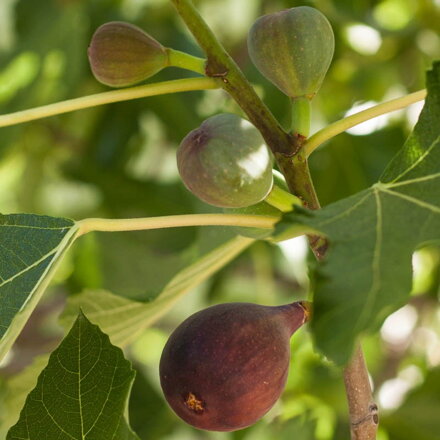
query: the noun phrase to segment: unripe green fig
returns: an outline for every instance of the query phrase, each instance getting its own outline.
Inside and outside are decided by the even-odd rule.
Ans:
[[[260,17],[252,26],[248,35],[248,49],[251,60],[262,74],[290,98],[305,97],[312,99],[320,87],[331,62],[334,51],[334,35],[330,24],[325,16],[316,9],[305,6],[300,6]]]
[[[113,87],[123,87],[132,85],[142,81],[153,75],[168,65],[168,59],[167,50],[157,41],[138,27],[128,23],[115,21],[104,24],[97,29],[92,38],[88,51],[89,62],[93,73],[97,80],[106,85]]]
[[[273,406],[280,396],[284,388],[289,368],[290,352],[290,336],[309,318],[306,303],[298,302],[287,305],[274,307],[245,303],[229,303],[212,306],[189,317],[173,332],[164,348],[160,362],[160,379],[162,388],[167,401],[176,414],[188,423],[200,429],[219,431],[232,431],[244,428],[256,422]]]
[[[273,181],[272,172],[272,157],[259,131],[248,121],[234,114],[225,113],[213,116],[204,121],[200,127],[190,132],[183,140],[177,152],[177,164],[179,172],[184,184],[192,193],[205,202],[218,207],[235,208],[241,208],[256,204],[264,199],[271,190]]]

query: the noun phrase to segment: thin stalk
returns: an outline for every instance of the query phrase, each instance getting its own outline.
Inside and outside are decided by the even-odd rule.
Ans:
[[[304,152],[307,157],[323,143],[337,135],[361,123],[387,113],[404,108],[412,104],[425,99],[426,95],[426,89],[424,89],[405,96],[394,99],[377,105],[349,116],[333,123],[318,131],[307,140],[304,145]]]
[[[268,204],[278,209],[282,212],[288,212],[292,210],[294,205],[301,206],[303,205],[300,199],[292,194],[284,190],[278,186],[274,184],[271,191],[268,195],[264,200]]]
[[[92,231],[113,232],[132,231],[194,226],[232,226],[271,229],[280,218],[276,216],[250,215],[236,214],[190,214],[188,215],[164,216],[144,218],[116,219],[88,218],[77,222],[79,229],[78,235],[82,235]]]
[[[206,59],[201,58],[193,56],[184,52],[179,51],[171,48],[167,48],[168,62],[169,66],[181,68],[205,75]]]
[[[136,99],[152,96],[179,92],[210,89],[215,89],[221,87],[217,80],[210,78],[191,78],[185,79],[174,80],[105,92],[64,101],[0,116],[0,127],[15,125],[21,123],[74,111],[111,103]]]
[[[207,62],[205,72],[207,76],[221,79],[221,85],[236,101],[246,114],[251,122],[258,128],[270,149],[274,152],[280,152],[287,155],[293,155],[298,148],[294,137],[285,132],[268,108],[261,100],[235,62],[217,39],[207,24],[200,15],[190,0],[171,0],[179,14],[207,56]]]
[[[310,101],[307,97],[300,97],[291,99],[292,107],[292,121],[291,130],[294,135],[298,137],[306,138],[309,136],[310,128],[310,118],[311,114]]]

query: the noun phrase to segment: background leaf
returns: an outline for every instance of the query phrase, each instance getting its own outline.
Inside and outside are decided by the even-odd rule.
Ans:
[[[172,278],[158,297],[150,303],[144,303],[124,298],[113,294],[107,291],[89,290],[70,298],[61,318],[62,325],[68,328],[80,308],[109,335],[113,343],[117,345],[124,345],[133,340],[147,327],[151,325],[168,311],[181,296],[215,273],[255,241],[251,238],[241,237],[236,237],[212,250],[191,265],[182,270]]]
[[[47,355],[43,355],[34,359],[33,363],[18,374],[12,377],[5,385],[2,394],[3,399],[0,414],[0,438],[6,438],[7,432],[11,426],[17,423],[21,409],[22,409],[28,394],[29,394],[36,385],[38,376],[47,364],[49,356]]]
[[[324,262],[318,269],[314,299],[314,317],[312,324],[318,347],[327,355],[339,363],[347,362],[357,336],[362,332],[377,330],[389,314],[405,303],[411,290],[411,256],[416,248],[440,239],[440,61],[427,76],[428,97],[418,123],[403,148],[384,173],[379,183],[355,195],[330,205],[318,212],[288,213],[278,227],[279,232],[289,229],[289,223],[304,223],[325,234],[329,239],[329,249]]]
[[[7,440],[21,439],[38,440],[44,439],[107,440],[133,440],[137,439],[128,426],[123,414],[127,404],[128,394],[135,374],[129,362],[125,360],[121,350],[111,345],[107,336],[100,331],[99,327],[91,324],[81,312],[71,330],[60,345],[51,355],[47,366],[40,375],[36,386],[27,398],[19,420],[8,432]]]
[[[41,216],[13,214],[14,215],[0,215],[0,300],[1,304],[0,313],[0,359],[6,354],[40,299],[62,257],[73,241],[77,230],[73,221],[64,219]]]
[[[386,426],[390,434],[390,438],[398,440],[409,440],[413,439],[422,440],[436,440],[440,431],[440,421],[437,416],[440,405],[440,369],[437,368],[428,373],[425,383],[412,391],[409,394],[400,408],[393,412],[384,416],[381,422]]]

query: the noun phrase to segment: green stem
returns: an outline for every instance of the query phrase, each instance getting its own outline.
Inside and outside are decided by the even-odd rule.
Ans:
[[[300,97],[291,99],[292,107],[292,123],[291,130],[294,135],[299,136],[306,139],[309,135],[310,129],[310,116],[311,118],[310,100],[306,97]]]
[[[293,155],[298,148],[296,139],[284,131],[279,123],[258,96],[237,65],[217,39],[209,27],[200,15],[190,0],[171,0],[179,14],[186,24],[207,56],[206,75],[215,78],[220,78],[222,87],[231,95],[244,111],[250,120],[260,131],[270,149],[274,152],[280,152],[286,155]]]
[[[277,160],[281,171],[285,177],[290,191],[298,197],[302,201],[303,205],[309,209],[314,210],[320,209],[320,203],[314,188],[308,165],[307,158],[305,157],[304,150],[300,150],[296,155],[290,158],[282,155],[278,155]],[[320,260],[324,257],[328,244],[324,237],[317,235],[308,235],[310,246],[317,259]]]
[[[60,102],[0,116],[0,127],[4,127],[65,113],[111,103],[136,99],[158,95],[188,91],[211,89],[215,89],[220,87],[219,81],[209,78],[189,78],[162,82],[129,88],[105,92]]]
[[[206,59],[201,58],[193,56],[184,52],[179,51],[171,48],[167,48],[169,66],[181,68],[205,75],[205,71]]]
[[[278,209],[282,212],[288,212],[292,211],[294,205],[298,206],[302,206],[302,203],[300,199],[292,194],[284,190],[278,186],[274,184],[271,191],[265,199],[264,201],[270,205]]]
[[[382,103],[365,110],[349,116],[333,123],[320,130],[309,138],[304,145],[304,150],[307,157],[317,148],[326,141],[354,126],[376,117],[396,110],[404,108],[412,104],[425,99],[427,91],[424,89],[414,93]]]
[[[191,214],[187,215],[166,216],[143,218],[117,219],[111,219],[91,218],[78,221],[79,235],[94,231],[112,232],[123,231],[131,231],[157,229],[193,226],[232,226],[271,229],[280,218],[276,216],[248,215],[239,214]]]

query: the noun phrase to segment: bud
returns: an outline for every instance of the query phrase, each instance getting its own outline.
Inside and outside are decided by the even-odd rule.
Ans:
[[[93,35],[88,51],[88,56],[92,71],[96,79],[106,85],[113,87],[124,87],[138,83],[153,75],[168,65],[168,59],[167,50],[157,41],[138,27],[124,22],[109,22],[99,27]]]

